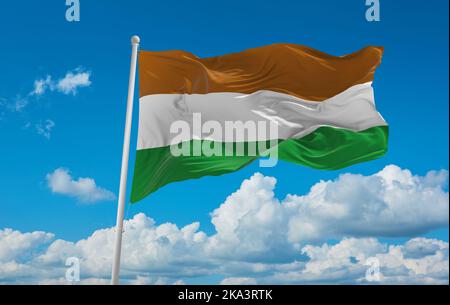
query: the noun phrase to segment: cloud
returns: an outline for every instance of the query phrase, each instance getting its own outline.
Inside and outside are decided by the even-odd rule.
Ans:
[[[90,76],[90,72],[80,72],[80,71],[75,73],[71,72],[68,72],[65,76],[65,77],[59,80],[56,85],[57,90],[62,93],[67,95],[69,94],[76,95],[78,88],[85,87],[87,87],[91,85]]]
[[[282,202],[274,196],[276,178],[266,177],[258,173],[250,179],[243,182],[240,189],[228,197],[224,203],[212,213],[212,221],[218,233],[212,237],[212,248],[220,248],[224,255],[252,257],[258,259],[262,256],[280,259],[291,253],[291,248],[298,249],[306,243],[319,243],[332,238],[339,239],[347,236],[362,237],[409,237],[428,232],[434,229],[448,226],[449,216],[449,195],[444,190],[448,176],[447,171],[431,171],[424,177],[413,176],[410,171],[401,169],[393,164],[370,176],[345,174],[333,181],[321,181],[313,186],[307,195],[288,195]],[[276,250],[268,254],[269,249]]]
[[[232,278],[227,278],[223,279],[220,283],[222,285],[256,285],[257,283],[257,282],[254,278],[238,277],[230,277]]]
[[[449,284],[449,269],[448,243],[433,239],[419,238],[411,239],[404,245],[386,245],[373,238],[360,239],[350,238],[345,238],[335,245],[324,244],[320,246],[305,246],[301,251],[310,258],[300,270],[284,272],[278,272],[269,279],[279,283],[295,283],[299,282],[320,283],[367,283],[366,278],[369,259],[374,259],[379,263],[380,273],[380,282],[384,284]],[[435,244],[434,251],[412,258],[407,258],[406,251],[407,243],[414,243],[420,245]]]
[[[424,177],[413,176],[409,170],[403,170],[391,164],[375,175],[365,177],[360,175],[344,174],[335,181],[318,182],[306,196],[289,195],[282,205],[292,213],[293,217],[289,219],[288,235],[290,240],[294,242],[321,240],[325,236],[339,237],[344,236],[376,236],[387,237],[412,236],[425,233],[431,230],[448,225],[449,217],[449,195],[444,189],[448,180],[448,171],[431,171]],[[308,229],[300,231],[299,225]]]
[[[195,222],[180,228],[174,223],[156,224],[154,220],[141,213],[124,222],[122,278],[128,284],[180,283],[196,277],[220,277],[217,283],[228,284],[367,283],[366,274],[370,260],[379,261],[381,283],[398,284],[410,283],[449,284],[448,242],[415,236],[436,229],[448,226],[448,193],[444,191],[448,180],[446,171],[433,171],[422,177],[413,175],[408,171],[392,165],[371,176],[345,174],[335,180],[318,182],[305,196],[289,195],[283,200],[277,199],[274,194],[276,179],[256,174],[246,181],[217,208],[210,214],[216,231],[209,235],[200,230],[200,223]],[[32,248],[40,249],[25,259],[20,255],[26,250],[11,252],[0,260],[0,282],[64,282],[65,260],[73,256],[80,258],[82,281],[94,283],[108,282],[111,270],[111,260],[114,247],[115,228],[105,228],[96,231],[85,239],[73,242],[52,238],[51,242],[42,237]],[[379,240],[380,236],[408,237],[405,243],[388,244]],[[59,173],[67,185],[73,182],[68,172],[60,169],[51,174]]]
[[[32,90],[24,94],[23,92],[18,94],[13,98],[7,99],[0,96],[0,121],[3,121],[9,113],[19,113],[30,107],[35,102],[42,97],[48,92],[57,92],[61,94],[75,96],[78,92],[80,88],[88,87],[92,84],[91,79],[91,72],[87,71],[83,68],[78,68],[71,71],[67,71],[64,77],[55,80],[50,74],[45,77],[36,79]],[[41,120],[34,124],[34,129],[38,134],[50,139],[51,135],[51,130],[55,125],[54,121],[46,119],[43,124]],[[31,126],[31,122],[24,125],[30,125],[26,129]]]
[[[7,111],[8,112],[18,112],[20,111],[28,105],[28,99],[24,98],[19,95],[16,96],[16,97],[12,99],[8,99],[1,97],[0,98],[0,118],[5,117]]]
[[[66,95],[71,95],[75,96],[80,88],[88,87],[92,84],[91,77],[91,72],[81,67],[76,69],[66,72],[64,77],[55,80],[50,74],[43,78],[39,78],[34,81],[33,90],[24,94],[23,92],[16,95],[16,97],[9,100],[2,98],[0,101],[0,106],[2,106],[11,112],[21,112],[35,99],[43,96],[48,92],[57,92]]]
[[[79,178],[75,181],[71,176],[69,171],[63,168],[58,168],[52,173],[47,174],[46,179],[49,187],[53,193],[68,195],[77,198],[79,201],[87,203],[92,203],[100,201],[108,201],[113,200],[116,198],[113,192],[97,186],[94,179],[90,178]]]
[[[35,80],[34,85],[34,90],[28,95],[34,95],[39,96],[44,94],[47,90],[47,89],[54,90],[54,85],[52,79],[50,75],[46,75],[48,76],[44,79],[39,79]]]
[[[232,258],[220,259],[206,251],[204,247],[209,241],[204,233],[196,230],[188,232],[191,228],[179,228],[171,224],[156,225],[151,219],[142,214],[138,214],[132,219],[125,222],[125,232],[123,249],[122,276],[125,284],[182,284],[181,277],[188,278],[212,275],[228,275],[219,284],[287,284],[310,283],[371,283],[366,281],[367,263],[369,258],[376,258],[380,265],[380,279],[382,284],[415,284],[419,283],[434,284],[448,284],[448,243],[439,240],[423,238],[415,238],[402,245],[387,245],[373,238],[344,238],[338,244],[306,245],[301,249],[297,259],[280,263],[256,262],[250,263]],[[46,245],[40,254],[37,253],[24,262],[18,263],[19,251],[0,260],[0,282],[30,282],[51,284],[55,283],[62,284],[67,283],[64,279],[66,258],[74,256],[80,258],[82,284],[107,284],[109,280],[112,254],[115,233],[113,228],[97,230],[88,238],[74,243],[62,240],[54,240],[48,247],[48,240],[41,239],[42,244],[35,244],[34,247]],[[412,258],[408,256],[408,243],[424,246],[432,245],[434,250]],[[299,259],[301,255],[305,255],[307,260]]]
[[[29,102],[28,98],[20,96],[16,96],[16,98],[14,99],[12,104],[8,105],[8,109],[13,111],[18,112],[22,111],[27,106]]]
[[[55,123],[52,120],[48,119],[47,118],[44,123],[40,122],[35,125],[36,131],[38,134],[43,136],[49,140],[51,136],[51,132],[54,127],[55,127]]]
[[[73,71],[68,71],[64,77],[57,80],[58,81],[53,81],[52,76],[48,75],[44,78],[35,80],[34,84],[34,88],[32,92],[30,92],[29,96],[40,96],[49,90],[52,91],[56,91],[66,95],[76,95],[79,88],[91,86],[91,79],[90,81],[91,73],[88,71],[84,71],[83,68],[79,68]]]
[[[54,235],[49,233],[42,232],[24,233],[10,229],[6,229],[4,230],[0,230],[0,262],[8,261],[14,259],[20,258],[22,256],[32,252],[34,250],[39,246],[43,244],[47,244],[54,239]]]

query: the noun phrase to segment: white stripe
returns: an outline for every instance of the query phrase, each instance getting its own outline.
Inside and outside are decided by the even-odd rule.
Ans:
[[[182,141],[201,138],[219,141],[225,140],[214,135],[206,137],[198,133],[193,135],[193,113],[201,113],[202,122],[215,121],[221,125],[224,131],[225,121],[241,121],[266,122],[267,126],[274,121],[278,126],[278,139],[300,138],[312,132],[321,126],[329,126],[357,131],[361,131],[376,126],[383,126],[387,124],[375,108],[373,89],[370,82],[364,84],[356,85],[337,95],[327,100],[320,102],[307,101],[287,94],[264,90],[258,91],[252,94],[233,93],[185,94],[158,94],[145,96],[140,98],[138,145],[137,149],[143,149],[167,146],[175,144],[173,140],[178,135],[170,133],[170,127],[173,122],[181,120],[189,123],[191,135],[182,139]],[[248,141],[263,140],[259,134],[256,139],[251,137],[244,139]],[[266,140],[272,139],[268,132]]]

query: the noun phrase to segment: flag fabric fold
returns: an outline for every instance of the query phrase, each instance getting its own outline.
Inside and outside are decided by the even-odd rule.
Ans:
[[[153,52],[141,51],[139,58],[139,90],[140,96],[138,141],[131,197],[131,202],[137,202],[168,183],[211,175],[220,175],[238,170],[259,158],[261,154],[251,150],[252,144],[266,142],[267,151],[277,149],[277,159],[315,168],[330,170],[341,168],[380,157],[387,152],[388,125],[376,109],[372,84],[375,71],[381,62],[383,49],[379,47],[367,47],[355,53],[344,56],[332,56],[304,46],[289,44],[276,44],[232,54],[209,58],[199,58],[191,53],[180,51]],[[277,129],[276,138],[269,132],[255,134],[250,132],[243,138],[216,132],[206,134],[196,126],[195,115],[203,122],[214,122],[215,130],[226,130],[228,122],[248,122],[257,124],[275,124]],[[183,121],[192,133],[180,135],[172,132],[173,123]],[[173,155],[173,146],[188,147],[190,154]],[[241,154],[236,154],[236,147],[230,148],[229,143],[242,144]],[[202,150],[194,151],[196,147],[213,149],[214,153]]]

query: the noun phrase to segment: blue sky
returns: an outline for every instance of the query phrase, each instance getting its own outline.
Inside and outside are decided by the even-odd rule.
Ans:
[[[130,36],[137,33],[141,38],[141,48],[145,50],[161,50],[178,49],[189,51],[201,57],[219,55],[278,42],[304,44],[334,55],[348,54],[368,45],[380,45],[385,47],[383,62],[377,71],[374,84],[377,107],[390,125],[389,152],[384,158],[337,171],[320,171],[281,162],[274,168],[261,168],[255,163],[238,172],[220,177],[210,177],[168,185],[136,205],[127,207],[126,216],[130,218],[139,213],[144,213],[159,223],[169,222],[181,227],[199,221],[200,229],[208,234],[215,233],[210,214],[216,208],[247,179],[257,172],[277,179],[276,196],[282,200],[287,194],[306,194],[313,185],[321,180],[336,179],[340,174],[348,172],[367,176],[379,172],[387,165],[394,164],[421,176],[432,170],[448,169],[449,150],[448,27],[448,1],[381,1],[381,21],[369,23],[364,18],[366,7],[363,0],[341,1],[234,1],[137,1],[81,1],[81,22],[70,23],[65,20],[65,1],[10,1],[0,4],[1,45],[0,104],[0,183],[0,228],[11,228],[23,232],[42,231],[54,233],[57,238],[73,241],[88,237],[94,230],[114,226],[116,214],[115,200],[84,205],[72,197],[52,193],[47,186],[46,175],[61,167],[69,169],[74,178],[91,176],[98,185],[117,194],[119,181],[130,54]],[[51,75],[55,79],[64,78],[68,70],[90,72],[90,85],[77,90],[77,94],[65,94],[52,89],[41,96],[30,98],[29,104],[20,111],[7,110],[8,106],[32,91],[35,80]],[[130,177],[132,173],[137,133],[137,112],[135,110],[131,142]],[[47,119],[55,123],[49,140],[37,132],[36,125],[44,125]],[[428,237],[448,241],[448,226],[424,234]],[[388,237],[378,236],[382,242],[396,243],[415,236]]]

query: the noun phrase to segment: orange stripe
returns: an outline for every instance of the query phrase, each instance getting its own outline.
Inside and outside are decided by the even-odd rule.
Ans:
[[[209,58],[199,58],[191,53],[180,51],[153,52],[145,51],[140,51],[139,65],[140,97],[155,94],[204,94],[216,92],[231,92],[249,94],[259,90],[269,90],[292,95],[304,99],[314,101],[322,101],[336,95],[352,86],[373,81],[375,71],[381,61],[383,47],[367,47],[350,55],[342,56],[332,56],[305,46],[290,44],[275,44],[267,46],[251,49],[242,52]]]

